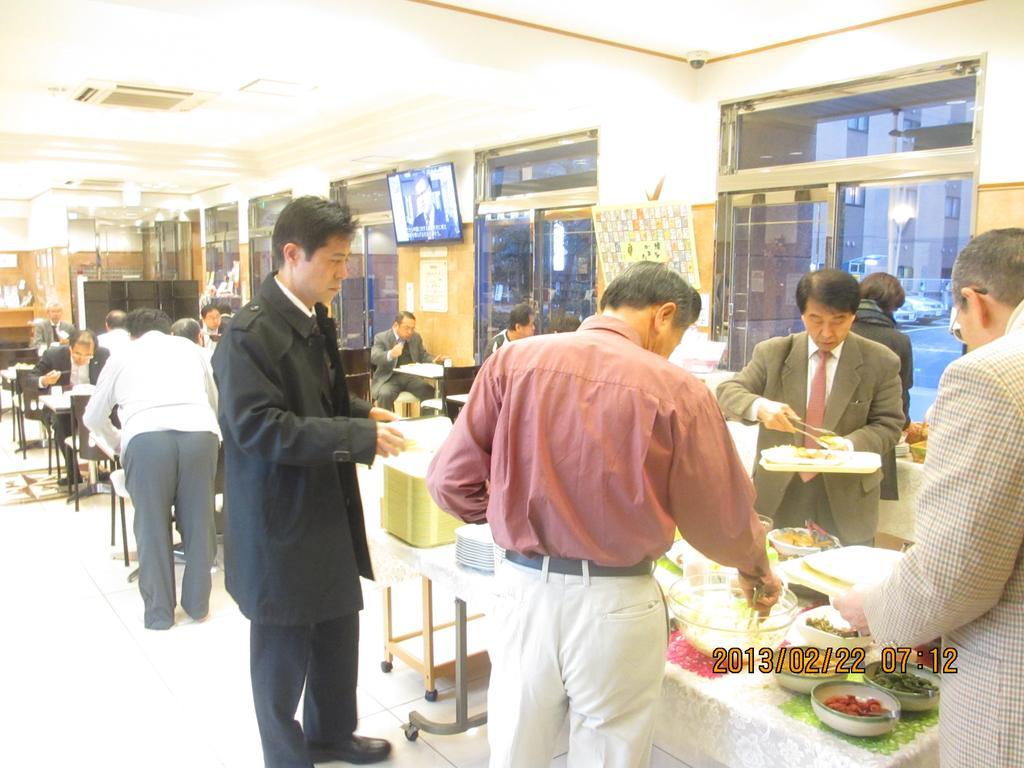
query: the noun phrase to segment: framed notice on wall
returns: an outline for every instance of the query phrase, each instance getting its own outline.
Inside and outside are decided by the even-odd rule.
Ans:
[[[448,263],[447,258],[421,258],[420,265],[420,310],[430,312],[448,312]]]
[[[631,264],[640,261],[655,261],[668,264],[682,274],[692,286],[701,288],[691,207],[684,204],[655,201],[624,206],[595,206],[592,211],[599,260],[606,285]]]

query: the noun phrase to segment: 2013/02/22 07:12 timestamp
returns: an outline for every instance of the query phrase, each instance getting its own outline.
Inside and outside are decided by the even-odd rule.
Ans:
[[[776,649],[766,648],[714,648],[712,654],[712,672],[718,674],[747,672],[752,673],[756,671],[764,673],[787,671],[794,674],[812,673],[864,673],[866,666],[866,652],[864,648],[819,648],[811,646],[784,646]],[[883,646],[880,650],[879,672],[904,674],[909,669],[919,666],[937,673],[956,674],[957,649],[953,648],[932,649],[920,656],[914,648]]]

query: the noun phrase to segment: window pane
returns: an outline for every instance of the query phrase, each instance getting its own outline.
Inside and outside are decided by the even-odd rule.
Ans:
[[[491,200],[506,196],[597,186],[597,140],[587,140],[489,158],[486,161],[486,187],[485,198]]]
[[[908,184],[860,186],[864,203],[861,207],[847,205],[849,187],[845,187],[839,212],[841,238],[839,258],[841,267],[860,279],[874,272],[887,272],[899,278],[907,296],[906,303],[892,315],[898,329],[910,337],[914,361],[914,385],[910,392],[910,417],[919,422],[935,398],[939,379],[946,366],[962,354],[962,346],[947,332],[951,302],[951,273],[955,258],[970,238],[970,206],[973,194],[972,183],[968,178]]]
[[[348,206],[354,215],[384,212],[390,212],[390,207],[386,177],[373,180],[353,183],[345,181],[331,182],[331,199]]]
[[[968,76],[924,84],[914,85],[790,106],[740,113],[737,119],[739,151],[738,169],[747,169],[972,145],[976,77]]]

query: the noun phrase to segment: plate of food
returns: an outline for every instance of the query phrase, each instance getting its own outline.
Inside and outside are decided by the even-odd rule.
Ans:
[[[763,461],[774,464],[803,465],[809,466],[838,464],[843,462],[843,451],[820,448],[811,448],[794,445],[781,445],[763,450],[761,454]]]
[[[796,624],[798,632],[808,644],[820,648],[846,648],[867,647],[873,642],[871,636],[860,634],[844,620],[836,609],[827,605],[804,612],[797,617]]]
[[[771,530],[766,535],[769,542],[782,556],[798,556],[814,554],[840,546],[840,541],[835,537],[826,535],[819,531],[800,527],[788,527]]]

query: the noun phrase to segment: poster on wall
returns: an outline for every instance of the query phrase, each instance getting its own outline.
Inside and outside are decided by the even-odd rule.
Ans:
[[[640,261],[655,261],[669,264],[683,275],[695,289],[701,287],[691,207],[685,204],[655,201],[622,206],[594,206],[592,214],[599,258],[605,285],[631,264]]]
[[[423,311],[444,313],[448,311],[448,263],[446,258],[437,258],[425,259],[421,258],[420,265],[420,309]]]

